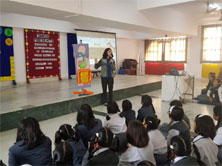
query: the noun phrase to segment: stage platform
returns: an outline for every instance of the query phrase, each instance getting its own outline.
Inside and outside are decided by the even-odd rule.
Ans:
[[[56,80],[44,82],[37,82],[33,83],[14,86],[1,86],[0,103],[1,103],[0,118],[0,131],[5,131],[17,127],[17,123],[22,119],[29,116],[33,116],[40,121],[56,117],[74,112],[76,112],[80,105],[84,103],[90,104],[92,106],[97,106],[101,104],[101,92],[102,94],[101,79],[97,77],[93,79],[91,87],[86,90],[92,91],[96,94],[89,96],[83,96],[73,95],[73,91],[77,91],[76,86],[76,80],[74,79],[71,80],[65,79],[61,81]],[[113,96],[114,100],[119,100],[137,95],[148,92],[157,90],[161,88],[161,76],[147,76],[149,75],[141,76],[117,75],[114,80],[114,89]]]

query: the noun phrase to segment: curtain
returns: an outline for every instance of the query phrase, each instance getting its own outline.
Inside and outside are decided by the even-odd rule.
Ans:
[[[145,61],[162,61],[162,55],[163,51],[162,50],[163,44],[161,40],[145,40]]]

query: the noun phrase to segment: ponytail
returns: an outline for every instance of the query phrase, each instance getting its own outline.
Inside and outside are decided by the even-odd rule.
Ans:
[[[201,157],[198,149],[196,145],[195,144],[194,142],[193,145],[194,152],[197,158],[197,162],[200,164],[198,165],[205,166],[205,164],[202,160],[201,162]]]
[[[220,105],[218,105],[214,107],[213,112],[214,110],[214,115],[218,117],[218,121],[216,127],[217,130],[220,126],[220,123],[222,123],[222,105],[218,106]]]
[[[57,145],[62,141],[62,137],[60,131],[58,131],[60,130],[56,131],[55,136],[55,147]]]

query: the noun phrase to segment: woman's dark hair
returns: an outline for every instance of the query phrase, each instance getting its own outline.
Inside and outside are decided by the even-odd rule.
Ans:
[[[216,134],[216,128],[213,120],[210,116],[206,115],[202,116],[200,114],[198,115],[197,115],[195,119],[196,125],[196,127],[195,132],[200,135],[204,137],[208,137],[212,139],[213,140]]]
[[[152,105],[152,98],[150,96],[146,95],[142,95],[141,102],[142,100],[143,107],[153,106]]]
[[[187,154],[187,146],[184,140],[181,136],[176,136],[172,137],[172,138],[170,142],[170,149],[173,150],[174,153],[178,156],[186,156]]]
[[[110,114],[114,114],[120,112],[120,110],[117,103],[114,101],[110,102],[109,102],[107,106],[107,113]],[[108,114],[106,117],[106,120],[110,120],[110,116]],[[120,114],[120,117],[122,117],[124,116]]]
[[[171,108],[170,106],[169,115],[174,121],[181,121],[182,120],[184,116],[184,112],[182,107],[174,106],[172,106]]]
[[[214,111],[214,115],[218,117],[218,121],[216,127],[217,130],[220,126],[220,123],[222,123],[222,105],[217,105],[219,106],[215,106],[213,110]]]
[[[125,152],[128,148],[128,144],[126,136],[126,133],[122,133],[115,135],[115,137],[113,139],[112,143],[110,147],[110,151],[111,150],[117,153],[121,154]]]
[[[29,117],[20,121],[18,126],[17,133],[16,143],[20,141],[24,141],[25,142],[21,145],[27,145],[26,149],[33,149],[39,145],[43,143],[44,139],[46,138],[42,131],[41,130],[39,124],[37,120],[31,117]]]
[[[183,103],[179,100],[174,100],[170,102],[170,107],[174,106],[183,107],[182,104]]]
[[[140,148],[145,147],[147,146],[149,142],[149,138],[147,132],[147,131],[141,122],[137,120],[133,120],[129,122],[126,134],[127,134],[127,139],[128,143],[132,144],[132,145],[137,147]]]
[[[97,137],[99,146],[106,147],[110,147],[112,143],[113,139],[113,135],[112,131],[108,128],[102,128],[98,131],[98,135]]]
[[[78,127],[76,125],[73,129],[71,125],[67,124],[62,124],[64,125],[61,125],[59,129],[55,134],[55,145],[57,145],[63,140],[65,141],[69,139],[75,141],[79,141],[80,137],[79,139],[78,131]]]
[[[154,164],[149,161],[148,161],[145,160],[140,162],[136,165],[139,166],[154,166]]]
[[[66,142],[60,142],[56,147],[54,151],[53,152],[53,165],[60,165],[69,166],[73,165],[73,150],[70,144]]]
[[[110,48],[106,48],[103,53],[103,59],[106,59],[108,55],[108,53],[107,52],[112,49]]]
[[[128,111],[132,110],[132,103],[128,100],[123,100],[122,105],[123,112],[124,111]]]
[[[158,128],[160,122],[161,121],[156,118],[158,117],[152,116],[148,116],[144,118],[145,124],[147,125],[147,129],[146,127],[147,131],[149,131],[154,130]]]
[[[95,118],[91,107],[87,104],[83,104],[78,111],[77,115],[77,119],[78,125],[83,125],[87,127],[87,129],[89,129],[93,128],[96,124],[97,122]]]

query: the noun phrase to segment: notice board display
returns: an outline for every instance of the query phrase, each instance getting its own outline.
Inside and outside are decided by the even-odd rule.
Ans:
[[[15,81],[15,73],[14,60],[13,43],[13,32],[12,27],[8,27],[0,26],[0,81]]]
[[[26,73],[27,83],[30,83],[29,79],[39,78],[50,77],[58,77],[60,81],[61,80],[60,71],[60,46],[59,33],[50,31],[39,30],[25,29],[24,31],[25,43],[26,65]]]

